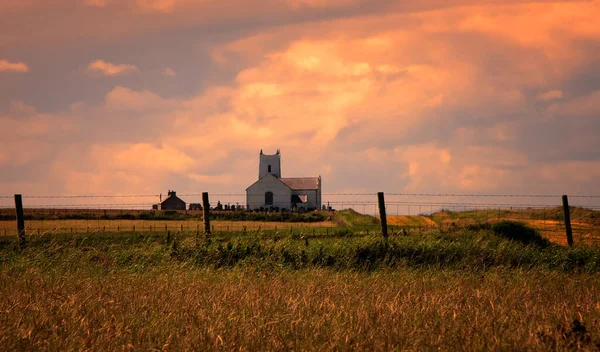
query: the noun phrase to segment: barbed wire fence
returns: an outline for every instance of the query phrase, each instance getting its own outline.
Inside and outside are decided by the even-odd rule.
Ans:
[[[391,231],[406,233],[436,230],[445,231],[462,228],[476,229],[507,220],[519,221],[537,229],[545,236],[558,243],[566,242],[564,227],[564,213],[561,207],[561,195],[549,194],[471,194],[449,193],[409,193],[385,192],[387,221]],[[202,227],[201,210],[182,210],[175,213],[182,215],[154,216],[162,211],[151,209],[161,198],[161,194],[133,194],[129,195],[23,195],[27,234],[40,236],[63,233],[134,232],[199,231]],[[600,245],[600,195],[568,195],[571,202],[571,221],[575,243]],[[337,225],[336,221],[308,223],[303,222],[282,224],[273,221],[213,221],[213,231],[295,231],[311,234],[330,234]],[[359,214],[379,217],[376,193],[356,192],[322,193],[322,206],[333,211],[351,209]],[[14,195],[0,195],[0,236],[13,236],[17,234],[14,218]],[[245,207],[246,197],[245,193],[210,193],[212,208],[218,203],[225,209],[239,209]],[[202,193],[177,194],[188,203],[201,203]],[[376,231],[376,224],[354,225],[354,230],[363,232]]]

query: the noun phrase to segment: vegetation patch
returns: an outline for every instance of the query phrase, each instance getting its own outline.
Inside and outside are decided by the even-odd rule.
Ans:
[[[247,221],[274,222],[303,222],[307,223],[320,222],[327,220],[330,216],[329,212],[325,211],[316,211],[304,213],[285,211],[258,212],[254,211],[216,211],[211,213],[211,219],[216,220]]]
[[[542,246],[532,240],[523,241],[523,234],[518,239],[506,238],[490,230],[482,230],[476,232],[468,231],[452,234],[436,232],[408,235],[393,235],[385,241],[379,234],[360,234],[349,232],[333,233],[329,236],[298,232],[261,231],[226,233],[207,238],[182,232],[152,233],[103,233],[73,236],[68,234],[57,236],[32,237],[27,248],[21,255],[35,254],[36,259],[51,254],[42,262],[53,263],[61,267],[64,259],[51,253],[69,253],[76,256],[103,252],[102,261],[120,268],[138,264],[144,267],[151,265],[148,258],[184,263],[201,267],[226,268],[241,266],[280,267],[292,269],[331,268],[338,270],[360,270],[371,271],[389,268],[443,268],[482,271],[497,267],[522,268],[542,268],[558,271],[600,273],[600,250],[596,247],[581,247],[568,248],[546,243]],[[0,242],[0,261],[7,262],[17,257],[13,253],[16,243],[12,242]],[[512,224],[508,229],[519,228]],[[139,254],[151,251],[151,255]]]
[[[536,230],[522,223],[513,221],[502,221],[492,226],[493,232],[497,235],[511,240],[518,241],[524,244],[531,244],[546,247],[551,243],[547,239],[543,238]]]
[[[380,224],[380,220],[375,217],[367,215],[361,214],[352,209],[348,209],[335,212],[334,221],[338,226],[351,227],[361,227],[376,226]]]

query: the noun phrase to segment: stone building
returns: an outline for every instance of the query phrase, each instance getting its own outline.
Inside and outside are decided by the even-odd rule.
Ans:
[[[294,210],[303,211],[321,208],[321,176],[313,177],[281,178],[281,154],[279,150],[273,155],[267,155],[260,151],[258,180],[246,189],[247,199],[247,209],[252,210],[263,208],[264,209],[278,208],[284,210]]]

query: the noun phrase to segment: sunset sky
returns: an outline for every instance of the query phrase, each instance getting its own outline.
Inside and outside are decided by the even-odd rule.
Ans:
[[[600,1],[499,1],[261,0],[0,0],[0,195],[19,193],[36,195],[97,194],[154,194],[172,189],[185,193],[208,191],[241,193],[257,179],[259,150],[269,154],[281,149],[283,177],[323,175],[323,192],[404,192],[600,194]]]

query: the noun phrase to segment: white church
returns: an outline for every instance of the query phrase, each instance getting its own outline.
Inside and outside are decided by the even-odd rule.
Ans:
[[[273,155],[265,155],[261,149],[260,153],[259,170],[259,176],[257,181],[246,189],[247,207],[249,210],[277,208],[284,210],[292,210],[303,211],[321,208],[321,176],[317,177],[285,178],[281,178],[281,154],[279,150]]]

